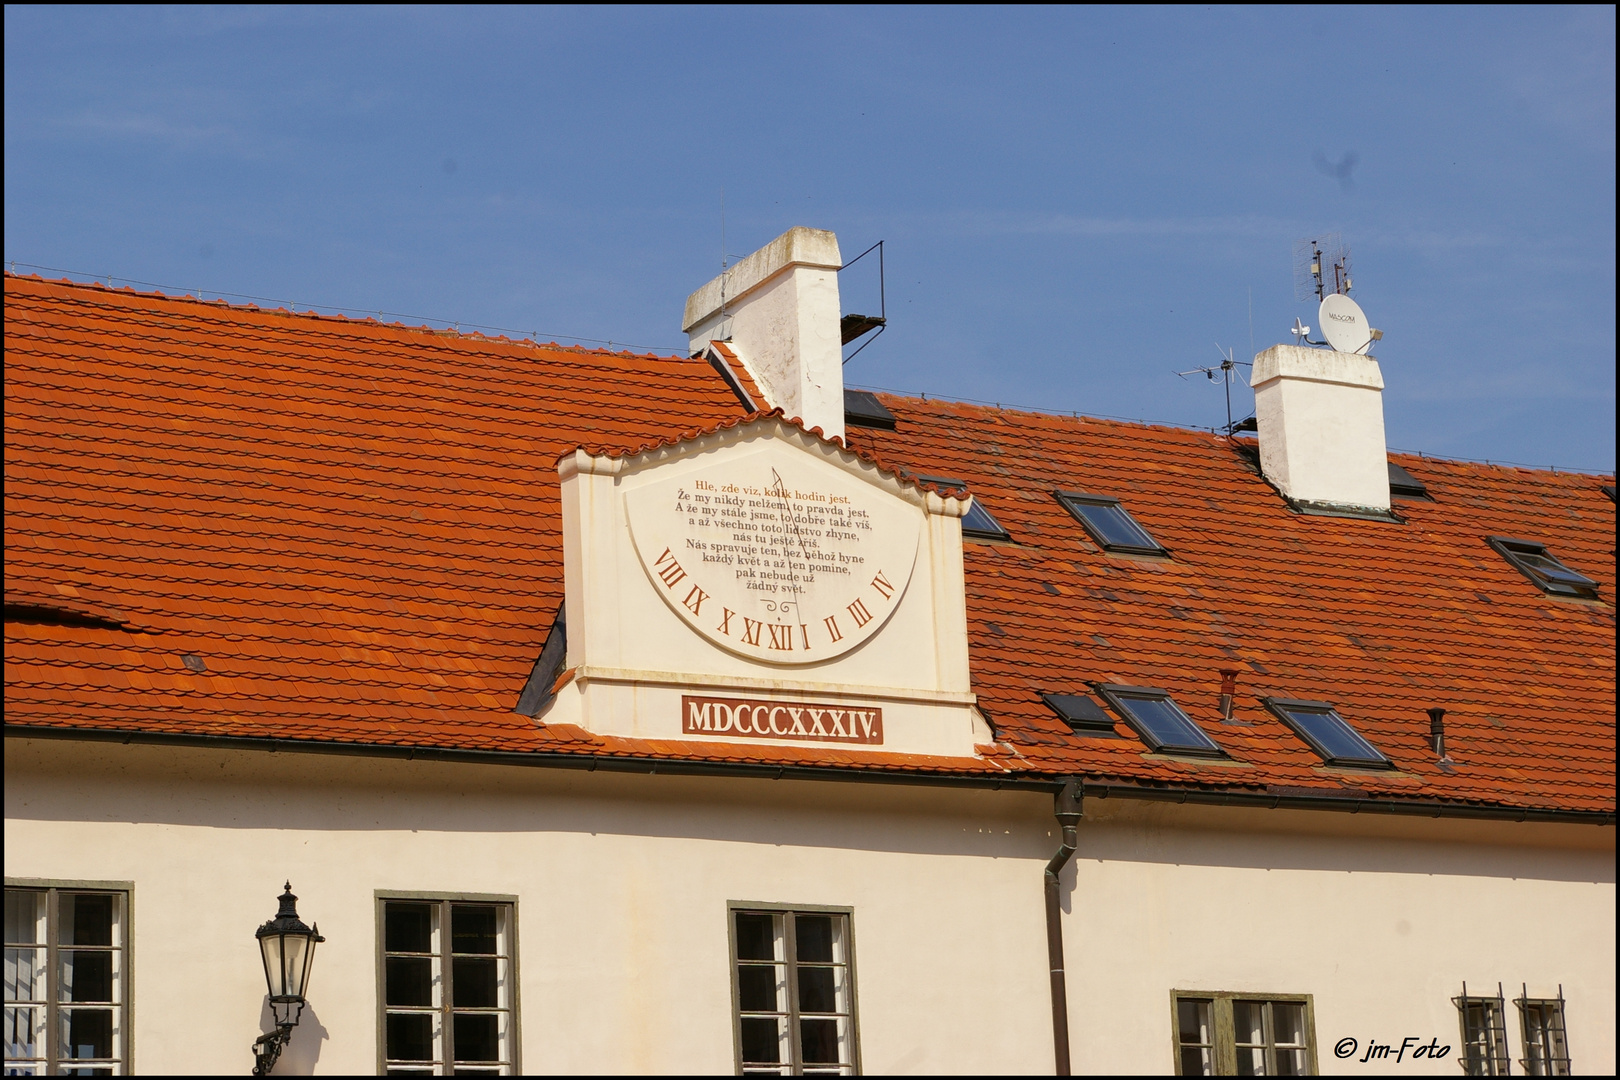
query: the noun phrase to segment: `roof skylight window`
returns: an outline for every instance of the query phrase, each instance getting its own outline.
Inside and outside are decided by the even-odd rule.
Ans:
[[[1216,757],[1226,756],[1219,746],[1204,733],[1202,729],[1173,702],[1168,691],[1141,687],[1106,685],[1095,688],[1122,715],[1152,751]]]
[[[1388,464],[1388,477],[1391,496],[1396,497],[1432,500],[1424,484],[1401,466],[1390,460]]]
[[[1262,697],[1264,704],[1300,736],[1329,764],[1394,768],[1388,758],[1374,747],[1337,713],[1331,703]]]
[[[872,393],[864,391],[844,389],[844,403],[845,421],[847,426],[858,426],[886,430],[896,430],[896,417]]]
[[[962,520],[962,532],[965,537],[1003,541],[1011,541],[1010,535],[996,520],[985,507],[984,503],[978,496],[974,496],[971,507]],[[945,488],[966,489],[968,484],[959,479],[936,476],[920,475],[916,478]]]
[[[1054,496],[1082,525],[1096,543],[1106,551],[1123,553],[1168,556],[1169,552],[1155,541],[1122,506],[1119,499],[1113,497],[1061,491],[1055,491]]]
[[[1550,553],[1545,545],[1537,542],[1495,536],[1486,538],[1488,543],[1511,564],[1545,592],[1551,595],[1591,599],[1597,599],[1598,587],[1596,582],[1566,566]]]
[[[1078,734],[1115,736],[1115,719],[1087,695],[1041,693],[1042,700],[1070,725],[1071,729]]]

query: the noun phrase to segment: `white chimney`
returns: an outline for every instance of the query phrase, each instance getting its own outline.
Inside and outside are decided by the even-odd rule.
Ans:
[[[693,355],[701,354],[713,339],[727,341],[772,406],[831,437],[844,436],[841,318],[837,273],[842,264],[836,237],[831,231],[794,227],[694,292],[686,302],[683,324]]]
[[[1390,492],[1381,395],[1384,384],[1377,361],[1365,355],[1279,344],[1255,356],[1252,373],[1262,473],[1285,495],[1299,503],[1331,509],[1390,511]]]

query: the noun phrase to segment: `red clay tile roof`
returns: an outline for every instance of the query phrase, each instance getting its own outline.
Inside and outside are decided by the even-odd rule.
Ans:
[[[1434,501],[1397,499],[1399,523],[1294,514],[1223,437],[1192,430],[1011,411],[880,394],[899,421],[896,432],[851,428],[851,445],[963,479],[1013,538],[1013,544],[968,542],[965,556],[973,684],[1004,738],[1034,767],[1166,782],[1318,789],[1338,784],[1352,793],[1613,811],[1615,788],[1615,505],[1600,489],[1610,478],[1391,455],[1426,486]],[[1138,739],[1077,738],[1039,698],[1041,692],[1086,693],[1091,682],[1164,688],[1233,757],[1234,764],[1173,761],[1147,754]],[[1260,695],[1326,701],[1396,763],[1395,772],[1330,767],[1259,703]],[[1051,494],[1058,489],[1113,496],[1172,554],[1168,560],[1105,554]],[[1486,534],[1542,540],[1563,561],[1600,582],[1601,602],[1558,600],[1543,594],[1484,543]],[[1438,767],[1428,744],[1428,707],[1443,706],[1451,771]],[[1240,669],[1235,725],[1221,722],[1219,669]]]
[[[962,477],[1010,532],[1014,543],[966,545],[973,685],[1001,740],[980,762],[799,748],[616,739],[534,722],[512,711],[562,596],[557,457],[582,445],[628,450],[738,420],[738,399],[706,360],[621,354],[227,305],[6,276],[7,728],[70,728],[440,748],[1029,777],[1071,775],[1136,784],[1414,798],[1526,808],[1614,812],[1614,505],[1598,488],[1613,479],[1398,457],[1435,497],[1396,504],[1406,525],[1295,515],[1222,438],[1187,430],[1040,415],[881,395],[900,422],[895,433],[851,429],[847,443],[891,470]],[[1163,686],[1233,757],[1225,764],[1150,756],[1135,738],[1076,737],[1039,701],[1039,691],[1083,693],[1090,681]],[[1258,704],[1257,694],[1327,700],[1397,764],[1394,773],[1329,768]],[[1117,496],[1174,557],[1155,561],[1100,553],[1049,493],[1058,487]],[[1534,538],[1602,586],[1599,603],[1546,598],[1482,541],[1487,533]],[[1219,721],[1218,668],[1239,667],[1238,726]],[[1425,707],[1444,706],[1452,769],[1434,763]]]

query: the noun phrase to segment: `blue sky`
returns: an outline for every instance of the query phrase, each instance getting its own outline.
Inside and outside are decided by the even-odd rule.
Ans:
[[[1336,229],[1353,250],[1357,298],[1380,328],[1389,444],[1444,455],[1612,471],[1615,454],[1615,17],[1613,8],[976,9],[898,8],[285,9],[7,8],[5,16],[5,260],[206,291],[410,315],[678,351],[683,298],[720,270],[722,191],[728,251],[745,255],[794,224],[835,229],[846,257],[885,239],[890,330],[845,369],[850,384],[1207,427],[1225,421],[1220,384],[1173,373],[1286,340],[1295,315],[1315,323],[1315,305],[1295,301],[1291,248],[1296,238]],[[845,310],[874,307],[876,280],[858,266],[844,275]],[[1246,416],[1253,397],[1237,386],[1233,410]]]

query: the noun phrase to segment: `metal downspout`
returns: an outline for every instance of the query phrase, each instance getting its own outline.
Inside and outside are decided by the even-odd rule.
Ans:
[[[1055,794],[1054,811],[1061,827],[1062,843],[1045,868],[1045,908],[1052,1004],[1055,1074],[1061,1076],[1071,1075],[1069,1032],[1061,916],[1060,875],[1076,850],[1078,825],[1082,812],[1082,792],[1079,780],[1069,780]]]

